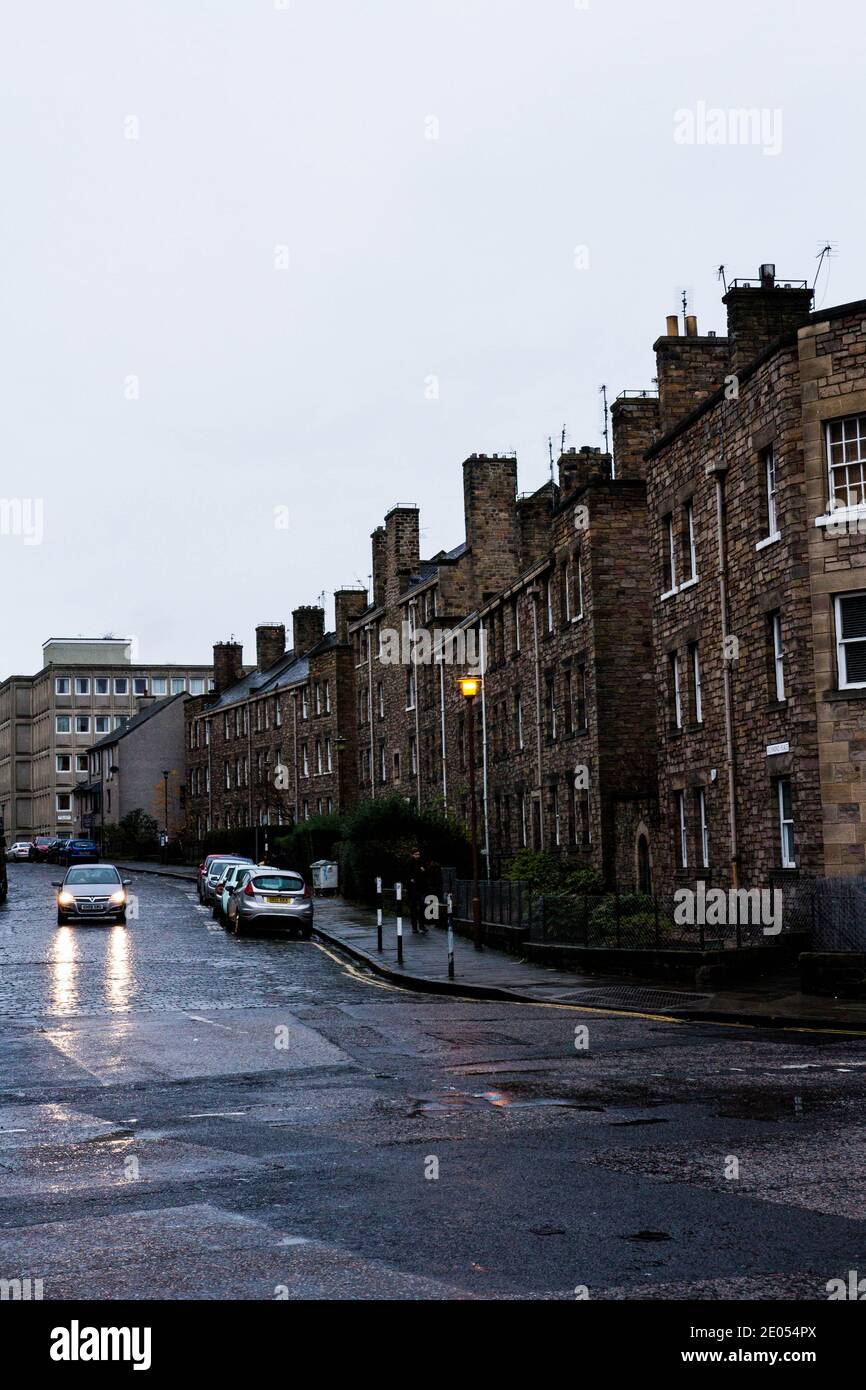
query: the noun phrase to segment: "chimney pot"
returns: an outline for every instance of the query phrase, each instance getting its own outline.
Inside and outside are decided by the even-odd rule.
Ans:
[[[696,315],[688,315],[685,320],[686,330],[686,336],[691,337],[698,337],[698,327]]]
[[[679,324],[678,315],[670,315],[666,317],[667,331],[667,336],[671,337],[675,337],[679,336]]]
[[[771,263],[765,263],[760,266],[759,275],[762,289],[773,289],[775,285],[775,264]]]

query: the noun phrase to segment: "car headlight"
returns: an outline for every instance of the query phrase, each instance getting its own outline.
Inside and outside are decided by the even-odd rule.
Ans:
[[[110,895],[110,899],[111,903],[121,905],[126,902],[126,895],[124,890],[120,889]]]
[[[61,891],[58,896],[58,904],[64,906],[72,906],[75,902],[74,895],[67,891]]]

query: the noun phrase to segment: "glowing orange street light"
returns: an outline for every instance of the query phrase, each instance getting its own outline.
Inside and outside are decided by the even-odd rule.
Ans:
[[[466,676],[458,678],[459,690],[467,702],[470,811],[470,826],[472,853],[473,883],[472,912],[474,944],[477,951],[482,949],[481,909],[480,904],[478,866],[478,830],[477,826],[474,712],[474,700],[480,689],[480,681],[478,677]]]

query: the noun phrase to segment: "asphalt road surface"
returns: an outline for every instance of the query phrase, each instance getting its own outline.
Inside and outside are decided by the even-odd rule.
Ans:
[[[665,1022],[664,1018],[424,996],[389,986],[316,941],[230,937],[199,907],[191,885],[148,876],[134,878],[135,906],[127,926],[57,926],[50,865],[10,865],[10,897],[0,920],[0,1279],[41,1279],[44,1298],[288,1298],[826,1299],[826,1281],[866,1271],[865,1038]]]

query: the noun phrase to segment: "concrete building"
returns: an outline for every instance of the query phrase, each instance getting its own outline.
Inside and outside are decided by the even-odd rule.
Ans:
[[[99,840],[104,826],[117,825],[130,813],[140,810],[153,818],[160,832],[174,839],[185,827],[185,793],[186,789],[184,704],[191,697],[183,692],[158,700],[153,696],[140,697],[136,714],[129,718],[122,718],[118,727],[91,746],[88,752],[88,779],[74,789],[75,831]]]
[[[132,643],[125,639],[50,639],[43,644],[43,663],[36,675],[7,677],[0,685],[0,805],[9,836],[27,839],[36,834],[75,833],[74,786],[88,780],[88,750],[96,738],[112,732],[136,713],[136,699],[149,695],[158,698],[186,692],[194,695],[206,692],[212,680],[212,667],[200,665],[142,664],[133,660]]]

